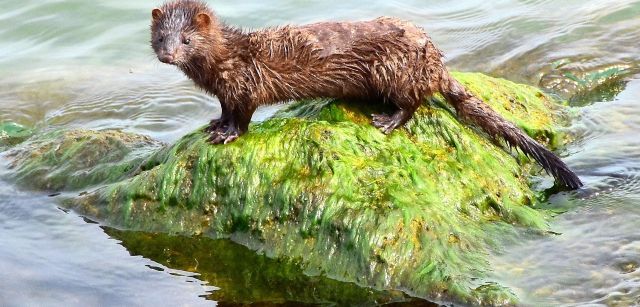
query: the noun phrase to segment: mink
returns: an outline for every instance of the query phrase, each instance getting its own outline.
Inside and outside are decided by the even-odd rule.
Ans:
[[[213,119],[206,128],[213,144],[232,142],[247,131],[252,115],[258,106],[293,100],[324,97],[336,98],[348,101],[370,101],[374,103],[387,103],[395,107],[393,114],[372,114],[372,124],[387,134],[406,123],[426,98],[439,93],[453,106],[459,118],[482,129],[493,139],[503,139],[511,147],[516,147],[535,160],[562,185],[572,189],[581,188],[582,182],[560,158],[503,118],[482,101],[474,96],[452,77],[443,63],[443,55],[423,29],[409,22],[395,18],[383,17],[368,21],[348,22],[322,22],[299,26],[283,26],[247,32],[221,22],[204,2],[195,0],[174,0],[152,10],[151,44],[160,62],[177,66],[200,88],[219,99],[222,111],[220,118]]]

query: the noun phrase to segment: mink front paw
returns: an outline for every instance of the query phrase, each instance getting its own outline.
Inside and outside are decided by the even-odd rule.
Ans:
[[[220,129],[226,129],[228,125],[228,123],[221,118],[217,118],[219,119],[215,119],[211,120],[209,124],[204,130],[206,132],[212,133]]]
[[[217,129],[210,133],[209,142],[213,144],[227,144],[237,139],[241,134],[237,128],[233,126],[230,126],[226,129]]]

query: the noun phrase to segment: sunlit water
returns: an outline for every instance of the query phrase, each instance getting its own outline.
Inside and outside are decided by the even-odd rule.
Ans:
[[[514,289],[527,305],[598,305],[621,306],[640,305],[640,143],[639,74],[640,1],[556,1],[552,0],[368,1],[248,1],[209,1],[225,21],[249,28],[283,24],[345,19],[354,20],[390,15],[408,19],[425,27],[447,56],[448,65],[459,70],[478,71],[546,88],[566,98],[585,91],[590,94],[571,101],[576,105],[587,105],[578,110],[579,117],[567,131],[576,135],[577,141],[566,148],[566,160],[588,184],[582,192],[555,195],[548,206],[565,212],[552,220],[552,228],[561,235],[529,238],[517,246],[506,246],[502,253],[493,257],[496,278]],[[199,91],[175,69],[158,63],[148,46],[149,10],[159,3],[152,1],[45,1],[3,0],[0,6],[0,121],[10,121],[45,130],[63,127],[118,128],[170,142],[200,126],[220,112],[216,101]],[[215,288],[217,282],[224,283],[226,271],[200,276],[186,271],[203,271],[196,265],[179,265],[155,254],[135,251],[129,236],[114,233],[57,208],[54,199],[0,181],[0,305],[19,306],[35,303],[46,305],[197,305],[207,303],[203,298],[238,298],[228,293],[249,293]],[[273,297],[276,302],[288,302],[300,288],[286,288]],[[603,82],[597,77],[613,71],[613,77]],[[261,110],[254,119],[264,118],[272,109]],[[199,262],[220,258],[199,255]]]

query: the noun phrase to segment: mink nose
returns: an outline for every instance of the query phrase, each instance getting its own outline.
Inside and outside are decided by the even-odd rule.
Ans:
[[[174,56],[169,54],[164,53],[164,54],[159,55],[158,58],[161,62],[169,64],[174,64]]]

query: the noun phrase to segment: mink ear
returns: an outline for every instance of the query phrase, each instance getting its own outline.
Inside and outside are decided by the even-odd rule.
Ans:
[[[153,20],[158,20],[162,15],[163,14],[161,10],[157,8],[154,8],[152,11],[152,16]]]
[[[199,30],[206,30],[210,27],[211,23],[211,18],[208,14],[204,13],[199,13],[195,18],[196,24]]]

